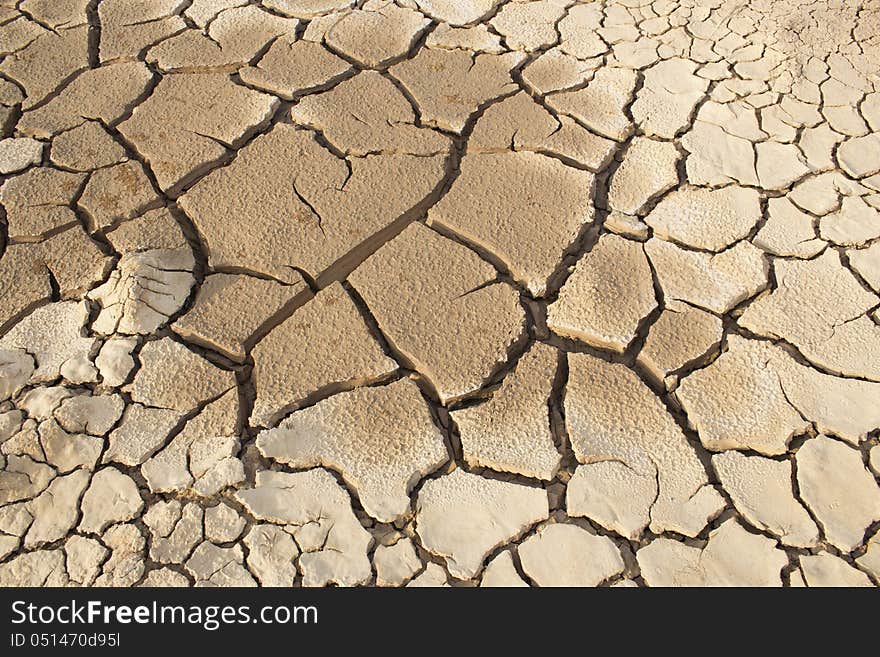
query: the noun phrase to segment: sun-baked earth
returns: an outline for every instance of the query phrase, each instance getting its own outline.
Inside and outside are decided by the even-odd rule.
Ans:
[[[326,586],[689,586],[694,585],[877,586],[880,572],[880,3],[811,0],[0,0],[0,586]]]

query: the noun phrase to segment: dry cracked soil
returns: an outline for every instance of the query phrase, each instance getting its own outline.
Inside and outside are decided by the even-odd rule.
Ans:
[[[880,3],[822,0],[0,0],[0,586],[878,586],[880,572]]]

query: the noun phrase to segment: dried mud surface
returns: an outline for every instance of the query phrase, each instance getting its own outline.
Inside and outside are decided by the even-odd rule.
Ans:
[[[0,0],[0,586],[878,586],[880,575],[880,8],[876,2],[739,0]]]

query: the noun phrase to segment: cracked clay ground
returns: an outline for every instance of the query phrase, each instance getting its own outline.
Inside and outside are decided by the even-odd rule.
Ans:
[[[506,586],[879,585],[880,560],[880,0],[824,0],[0,0],[0,586],[324,586]]]

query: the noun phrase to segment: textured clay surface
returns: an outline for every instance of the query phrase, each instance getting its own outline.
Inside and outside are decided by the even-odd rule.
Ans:
[[[0,586],[880,586],[880,4],[820,0],[0,0]]]

